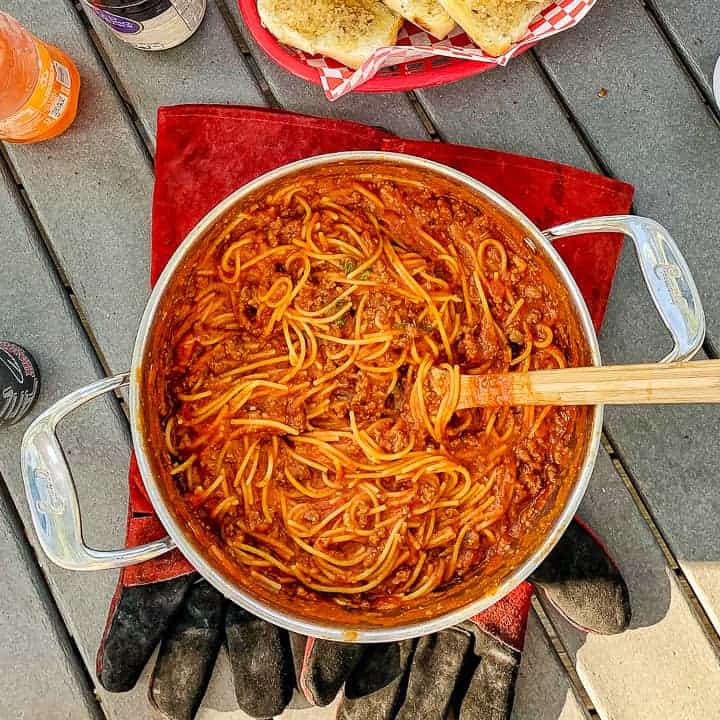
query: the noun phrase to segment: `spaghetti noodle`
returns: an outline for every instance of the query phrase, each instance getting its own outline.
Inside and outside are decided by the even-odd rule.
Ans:
[[[570,466],[582,408],[493,408],[456,411],[461,373],[525,371],[580,363],[570,311],[551,272],[523,241],[503,233],[488,214],[465,200],[383,169],[383,173],[346,173],[290,179],[244,208],[195,260],[169,313],[168,343],[162,356],[165,395],[157,404],[169,474],[194,516],[215,534],[224,552],[247,571],[248,579],[285,597],[326,595],[343,606],[396,607],[423,600],[439,588],[477,572],[493,553],[502,552],[508,538],[532,522],[532,512],[564,482]],[[436,366],[449,370],[449,390],[443,398],[432,394],[427,375]]]

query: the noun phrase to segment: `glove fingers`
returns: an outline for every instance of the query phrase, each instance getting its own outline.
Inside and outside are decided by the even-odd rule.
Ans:
[[[291,651],[287,633],[232,604],[228,608],[226,619],[226,639],[232,669],[237,700],[241,711],[256,718],[269,718],[281,713],[292,697],[294,685],[294,676]]]
[[[397,720],[443,720],[447,715],[454,689],[464,662],[472,646],[472,640],[470,635],[460,630],[453,629],[422,637],[418,642],[413,658],[408,679],[405,700],[397,716]]]
[[[158,658],[150,685],[150,699],[159,711],[172,720],[192,720],[206,691],[222,640],[224,627],[225,603],[223,596],[206,582],[202,581],[193,585],[188,593],[179,613],[161,642]]]
[[[529,579],[539,586],[548,600],[570,623],[583,630],[600,634],[616,634],[625,630],[629,625],[631,614],[628,588],[618,569],[602,545],[584,525],[574,520],[551,553]]]
[[[463,698],[457,720],[508,720],[511,714],[514,697],[514,687],[520,660],[520,654],[486,633],[478,631],[475,640],[475,654],[480,656],[480,661],[471,677]]]
[[[121,692],[129,690],[134,686],[149,658],[183,600],[195,578],[192,574],[157,583],[122,588],[111,613],[97,659],[97,674],[102,687],[111,692]]]
[[[348,677],[358,664],[365,652],[365,646],[356,644],[335,642],[308,637],[305,641],[301,657],[299,657],[299,646],[294,643],[294,654],[296,665],[300,660],[300,669],[298,675],[298,685],[309,702],[315,705],[324,706],[332,702]]]
[[[414,648],[414,642],[409,640],[404,642],[373,645],[368,647],[361,661],[346,681],[344,695],[338,710],[338,720],[394,720],[403,699]]]

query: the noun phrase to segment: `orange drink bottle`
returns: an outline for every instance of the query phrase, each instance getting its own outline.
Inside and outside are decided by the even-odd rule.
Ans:
[[[36,142],[54,137],[65,131],[75,118],[78,102],[80,79],[77,69],[71,60],[60,50],[43,42],[24,29],[18,21],[0,11],[0,140],[21,143]]]

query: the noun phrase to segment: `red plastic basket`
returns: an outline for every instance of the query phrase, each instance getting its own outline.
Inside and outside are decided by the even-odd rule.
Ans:
[[[426,58],[383,68],[373,77],[356,89],[361,92],[383,92],[406,91],[454,82],[483,72],[496,66],[480,62],[443,56],[432,56]],[[262,25],[255,0],[238,0],[241,13],[247,26],[260,47],[279,65],[295,75],[319,85],[321,84],[319,71],[308,62],[321,57],[301,54],[282,44]],[[325,57],[326,64],[338,67],[345,67]],[[405,25],[412,27],[409,22]]]

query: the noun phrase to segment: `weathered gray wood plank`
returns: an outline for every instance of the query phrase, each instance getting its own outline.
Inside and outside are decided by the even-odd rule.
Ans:
[[[210,1],[203,24],[190,39],[178,47],[162,52],[144,52],[136,50],[113,35],[104,23],[90,9],[86,10],[100,46],[125,94],[138,116],[150,142],[154,147],[157,108],[162,105],[186,103],[224,103],[264,105],[265,101],[248,67],[216,5]]]
[[[529,155],[571,164],[593,170],[592,162],[581,144],[531,56],[526,54],[515,59],[505,68],[497,68],[457,83],[418,91],[418,97],[444,140]]]
[[[683,571],[716,629],[720,632],[720,501],[714,482],[720,457],[717,447],[717,437],[720,430],[720,410],[715,406],[666,406],[654,408],[639,407],[608,408],[608,426],[613,429],[612,440],[623,448],[626,464],[632,473],[639,491],[650,507],[654,517]]]
[[[666,26],[683,57],[689,64],[704,90],[712,97],[712,80],[714,67],[720,52],[719,30],[720,26],[720,4],[703,0],[651,0],[650,4]]]
[[[44,585],[39,570],[26,542],[22,528],[14,516],[14,508],[0,490],[0,550],[3,560],[3,590],[0,594],[0,664],[3,674],[3,692],[0,698],[0,715],[6,720],[16,720],[27,717],[28,701],[32,697],[35,711],[49,720],[78,719],[99,720],[101,713],[95,698],[84,677],[64,632]]]
[[[610,171],[636,185],[636,211],[655,218],[665,224],[674,234],[694,272],[707,307],[709,336],[714,343],[720,335],[720,290],[713,271],[720,259],[720,249],[712,239],[717,232],[720,185],[717,181],[717,158],[720,153],[720,133],[714,120],[639,0],[618,0],[612,3],[598,3],[590,14],[574,29],[536,47],[536,53],[559,88],[574,115],[588,134]],[[649,308],[642,288],[636,283],[629,287],[617,285],[628,305],[641,301]],[[608,90],[605,98],[598,95],[602,87]]]
[[[3,249],[0,295],[3,299],[3,311],[0,315],[0,336],[18,342],[31,352],[39,363],[42,382],[40,396],[32,417],[65,394],[96,379],[100,372],[91,348],[32,228],[24,215],[11,179],[0,170],[0,237]],[[125,477],[128,455],[127,433],[120,415],[107,400],[99,400],[63,422],[61,432],[64,448],[73,469],[85,520],[84,527],[88,543],[103,547],[122,544],[124,533],[127,486]],[[32,527],[20,473],[19,452],[23,431],[30,422],[30,417],[0,433],[0,470],[20,515],[61,614],[91,673],[116,579],[114,573],[74,573],[61,570],[50,563],[40,549]],[[22,664],[16,667],[3,665],[3,674],[12,673],[20,691],[25,692],[25,718],[40,715],[38,703],[53,695],[41,697],[30,683],[33,672],[42,672],[49,684],[51,674],[66,675],[62,665],[35,668]],[[143,689],[128,694],[112,695],[99,691],[104,711],[109,718],[120,720],[130,717],[148,717]],[[25,613],[24,601],[17,603],[21,588],[4,581],[0,601],[7,612]],[[27,647],[32,650],[45,645],[51,653],[52,641],[46,622],[37,628],[37,635],[28,630]],[[3,568],[11,572],[17,563],[3,553]],[[83,711],[83,694],[78,692],[76,700],[78,717]],[[8,647],[8,635],[3,635],[2,647],[13,653],[17,648]],[[67,697],[58,690],[58,704]],[[9,545],[4,553],[18,552]]]
[[[532,609],[528,619],[527,633],[516,688],[516,693],[511,720],[586,720],[588,716],[570,684],[566,673],[553,650],[548,638],[534,611]]]
[[[602,451],[579,515],[589,522],[616,560],[628,583],[633,613],[631,628],[619,636],[586,635],[568,624],[546,605],[550,617],[576,665],[578,673],[602,718],[645,720],[690,720],[715,717],[720,706],[720,667],[717,656],[694,615],[662,553],[606,454]]]
[[[427,134],[408,97],[400,93],[384,94],[352,93],[333,103],[328,102],[321,88],[294,76],[275,64],[256,43],[242,20],[236,0],[218,0],[224,3],[237,26],[275,97],[284,109],[327,117],[339,117],[381,127],[399,135],[416,138],[425,138]]]
[[[717,350],[717,334],[720,321],[720,295],[714,269],[720,257],[715,237],[720,215],[720,186],[717,182],[717,154],[720,149],[720,133],[694,88],[642,7],[634,0],[625,0],[612,4],[600,3],[577,29],[535,49],[564,95],[567,102],[612,172],[636,185],[636,211],[658,220],[671,230],[694,272],[706,309],[711,344]],[[720,569],[715,539],[718,535],[717,503],[706,488],[720,462],[717,440],[718,416],[714,408],[686,408],[609,409],[605,426],[671,547],[713,620],[720,628]],[[626,362],[661,358],[670,348],[670,341],[648,297],[631,250],[624,249],[600,345],[606,362]],[[609,89],[606,98],[597,97],[601,86]]]
[[[66,134],[50,142],[31,145],[7,145],[6,149],[53,249],[101,345],[110,367],[115,371],[127,369],[136,328],[148,291],[148,232],[152,190],[152,176],[145,149],[104,71],[82,23],[68,2],[27,3],[22,0],[7,0],[2,8],[20,19],[34,33],[65,50],[77,64],[82,80],[80,107],[77,119]]]

